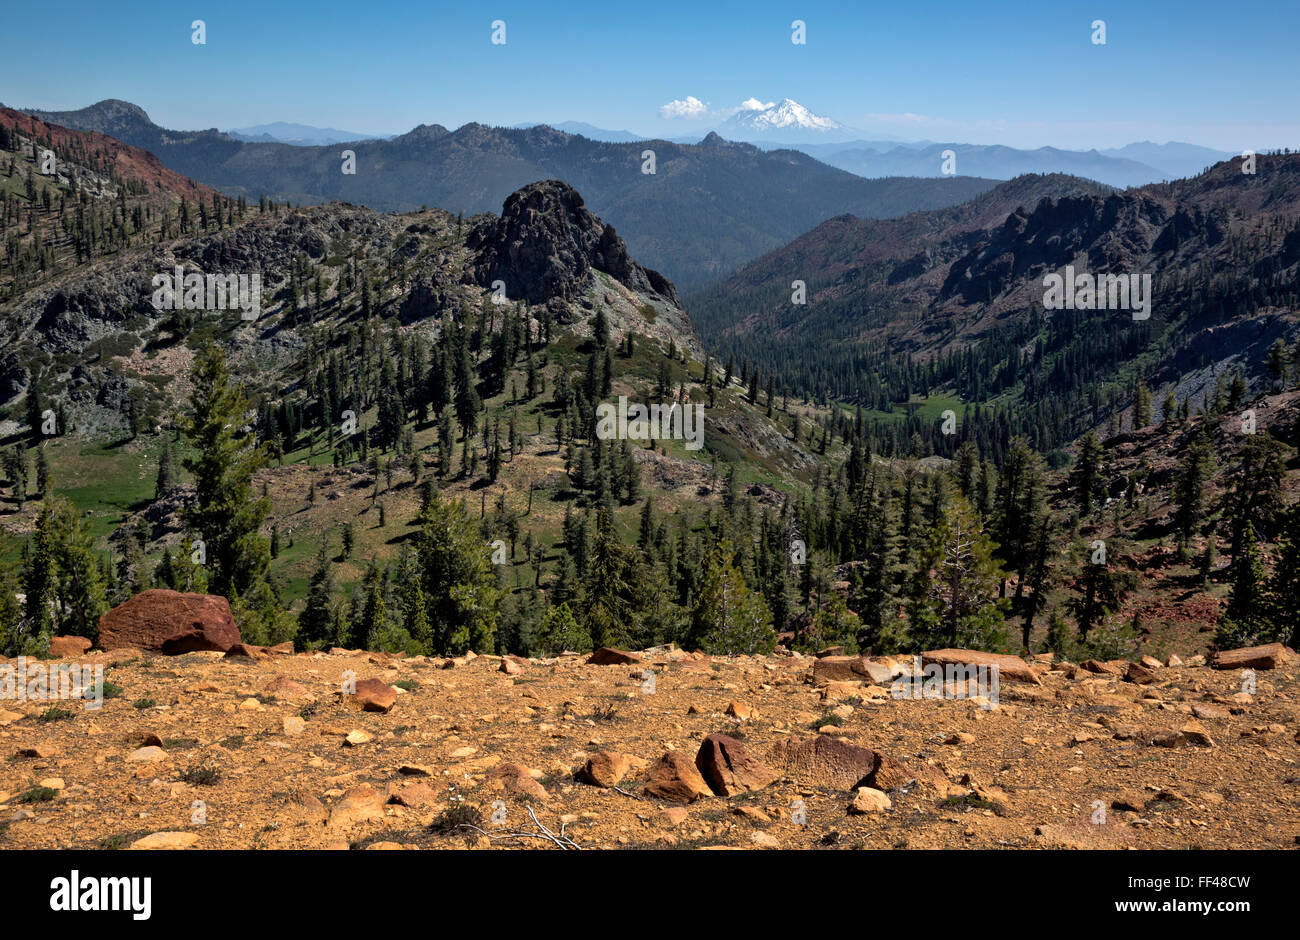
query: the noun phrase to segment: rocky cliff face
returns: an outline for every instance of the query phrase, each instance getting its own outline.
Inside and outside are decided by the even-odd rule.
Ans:
[[[660,296],[676,305],[678,301],[674,286],[661,275],[642,266],[630,258],[625,244],[612,227],[604,223],[587,209],[580,194],[568,185],[555,179],[527,185],[507,198],[500,218],[486,220],[472,231],[468,246],[479,253],[475,271],[480,285],[491,288],[497,280],[504,284],[506,297],[542,304],[556,297],[572,301],[590,286],[592,270],[603,271],[631,290]]]

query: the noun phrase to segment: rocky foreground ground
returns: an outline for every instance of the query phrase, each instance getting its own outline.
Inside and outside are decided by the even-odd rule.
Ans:
[[[1001,680],[997,703],[956,699],[896,700],[889,682],[912,661],[798,656],[714,658],[665,647],[595,665],[585,655],[535,661],[485,656],[448,660],[340,650],[294,654],[236,647],[231,653],[195,652],[174,656],[120,649],[61,660],[104,665],[109,697],[97,711],[80,702],[0,701],[0,848],[564,848],[1293,848],[1300,837],[1300,664],[1285,650],[1251,673],[1199,664],[1031,662],[1020,681]]]

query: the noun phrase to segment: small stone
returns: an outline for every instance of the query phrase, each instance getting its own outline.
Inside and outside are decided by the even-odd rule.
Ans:
[[[887,794],[879,790],[868,787],[860,787],[856,789],[854,797],[848,808],[849,814],[858,815],[883,812],[891,808],[892,802]]]
[[[358,729],[354,729],[347,734],[344,740],[344,746],[357,746],[368,742],[372,740],[372,736],[364,731]]]
[[[166,753],[161,747],[155,746],[145,746],[132,751],[126,758],[127,762],[154,762],[166,759]]]
[[[1213,748],[1215,745],[1207,730],[1199,722],[1193,721],[1187,723],[1179,729],[1179,736],[1189,744],[1199,747]]]
[[[156,832],[135,841],[128,847],[132,850],[177,850],[191,848],[198,840],[198,834],[189,832],[167,831],[169,832]]]
[[[727,705],[724,714],[735,717],[740,721],[750,720],[755,716],[756,710],[751,706],[740,702],[732,701]]]
[[[612,751],[602,750],[588,759],[580,774],[581,780],[602,787],[614,787],[622,781],[630,769],[631,763],[625,755]]]

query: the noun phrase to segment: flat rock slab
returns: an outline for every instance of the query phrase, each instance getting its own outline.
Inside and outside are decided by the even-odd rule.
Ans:
[[[941,649],[921,653],[922,665],[938,664],[944,666],[952,665],[997,666],[999,680],[1006,680],[1040,684],[1036,675],[1029,665],[1016,656],[961,649]]]
[[[590,655],[585,663],[592,665],[625,665],[642,664],[644,660],[633,654],[606,647],[602,647]]]
[[[1290,660],[1295,654],[1287,647],[1280,643],[1273,643],[1264,645],[1219,652],[1215,654],[1213,666],[1218,669],[1274,669]]]

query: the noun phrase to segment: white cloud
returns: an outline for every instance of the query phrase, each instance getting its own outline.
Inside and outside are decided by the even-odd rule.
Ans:
[[[751,97],[741,103],[740,110],[745,111],[760,111],[769,109],[775,107],[775,102],[769,102],[765,103],[755,98]]]
[[[693,96],[688,96],[684,99],[673,100],[659,108],[660,117],[667,119],[674,118],[700,118],[708,113],[708,105]]]

